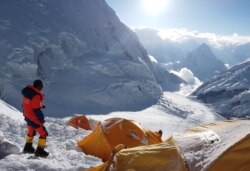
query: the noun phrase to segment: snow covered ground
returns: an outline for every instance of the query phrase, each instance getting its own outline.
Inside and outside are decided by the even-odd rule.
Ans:
[[[22,113],[0,100],[0,142],[5,141],[3,142],[11,144],[9,149],[1,148],[2,142],[0,145],[1,152],[5,152],[6,156],[0,156],[0,160],[1,170],[79,170],[83,170],[101,163],[101,160],[95,157],[83,154],[75,145],[75,142],[88,135],[92,131],[87,131],[80,129],[75,129],[66,125],[67,118],[46,118],[46,124],[49,134],[47,145],[47,149],[50,153],[47,159],[41,158],[34,158],[34,156],[27,154],[16,154],[19,152],[16,149],[22,150],[24,144],[25,130],[25,123],[23,119]],[[150,107],[144,110],[136,112],[115,112],[104,115],[87,115],[89,117],[100,120],[104,120],[113,117],[121,117],[135,120],[140,123],[145,127],[154,131],[161,130],[163,131],[163,140],[164,140],[173,133],[182,131],[187,128],[202,124],[219,120],[223,120],[223,118],[219,116],[210,108],[200,103],[174,93],[165,92],[157,104]],[[8,151],[12,155],[7,155]],[[35,138],[35,145],[37,141]]]

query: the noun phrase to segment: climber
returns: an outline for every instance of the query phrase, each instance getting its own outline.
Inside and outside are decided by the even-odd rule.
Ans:
[[[47,131],[44,125],[45,121],[44,119],[44,115],[41,109],[46,107],[43,104],[44,95],[41,90],[42,90],[44,86],[42,81],[40,80],[35,80],[32,85],[28,85],[24,88],[22,90],[23,99],[22,100],[22,104],[24,117],[27,124],[27,128],[26,143],[23,150],[23,153],[35,153],[35,156],[40,157],[46,157],[50,154],[48,152],[44,150],[46,142],[46,139],[48,135]],[[37,132],[40,136],[38,139],[38,145],[36,150],[34,149],[33,144],[33,139],[36,134]]]

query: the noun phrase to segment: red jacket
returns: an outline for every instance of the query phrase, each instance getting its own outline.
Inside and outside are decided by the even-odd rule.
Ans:
[[[25,119],[28,123],[28,125],[30,121],[35,123],[36,124],[40,125],[44,123],[44,116],[41,110],[43,106],[43,104],[44,94],[33,86],[31,85],[27,85],[22,91],[23,96],[22,103],[23,110],[25,118]]]

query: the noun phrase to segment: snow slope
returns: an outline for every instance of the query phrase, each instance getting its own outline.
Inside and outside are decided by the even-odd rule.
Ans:
[[[161,130],[163,131],[163,139],[167,138],[174,132],[178,132],[193,126],[211,122],[223,119],[223,118],[210,108],[203,104],[175,93],[168,92],[164,92],[163,96],[161,98],[157,103],[157,104],[150,107],[141,111],[135,112],[113,112],[107,115],[89,115],[90,117],[95,119],[104,120],[111,117],[123,117],[127,118],[132,119],[141,123],[143,127],[149,128],[156,131]]]
[[[250,85],[249,74],[250,76],[250,61],[247,61],[236,65],[221,73],[214,78],[206,82],[197,89],[192,95],[197,96],[198,99],[206,103],[212,104],[224,117],[250,117],[250,111],[249,107],[250,101],[249,102],[250,93],[249,89]]]
[[[164,76],[157,77],[162,74],[162,70],[155,69],[156,65],[152,65],[147,53],[136,36],[136,34],[123,24],[104,0],[77,0],[71,1],[63,0],[40,0],[36,1],[28,0],[18,0],[10,1],[0,0],[0,61],[1,65],[0,70],[0,98],[12,105],[21,110],[20,102],[21,96],[20,92],[22,88],[35,79],[40,78],[45,82],[45,91],[47,103],[46,113],[51,116],[69,116],[77,112],[94,113],[108,112],[119,110],[140,110],[157,102],[162,93],[162,89],[166,90],[165,82],[172,82],[172,77]],[[174,81],[173,86],[178,87]],[[66,105],[66,109],[61,107]]]
[[[101,161],[96,158],[91,156],[87,156],[77,150],[73,140],[80,139],[88,134],[90,132],[79,130],[74,129],[65,125],[65,121],[55,118],[46,118],[46,124],[45,124],[49,131],[48,144],[47,148],[51,153],[49,157],[45,159],[41,158],[36,159],[32,155],[26,154],[16,154],[16,150],[14,154],[6,156],[0,160],[1,169],[2,171],[11,170],[32,170],[30,169],[39,170],[83,170],[91,165],[95,165]],[[4,142],[8,142],[15,146],[8,149],[3,149],[6,151],[10,151],[14,148],[18,147],[20,152],[24,145],[25,141],[26,127],[23,118],[22,114],[14,108],[8,105],[4,102],[0,100],[0,132],[2,132],[4,136]],[[36,145],[37,140],[37,136],[34,141]],[[1,148],[2,142],[0,145],[0,150]]]
[[[67,119],[53,118],[48,117],[45,124],[49,133],[47,149],[50,153],[49,157],[45,159],[41,158],[36,159],[32,155],[26,154],[13,154],[5,156],[0,160],[1,170],[41,170],[84,170],[92,166],[99,164],[101,160],[95,157],[86,155],[78,150],[75,146],[75,141],[79,140],[88,135],[91,131],[80,130],[82,129],[77,130],[66,125]],[[155,105],[142,111],[134,112],[116,112],[105,115],[87,115],[89,117],[100,120],[104,120],[111,117],[121,117],[135,120],[140,123],[145,127],[155,131],[159,130],[163,130],[163,140],[164,140],[173,133],[176,132],[182,131],[187,128],[205,123],[223,119],[223,118],[214,113],[211,109],[195,101],[173,93],[164,93],[159,102]],[[21,150],[24,144],[25,130],[25,124],[22,118],[22,114],[14,108],[2,101],[0,101],[0,130],[3,134],[5,142],[8,142]],[[37,139],[35,139],[36,144]]]

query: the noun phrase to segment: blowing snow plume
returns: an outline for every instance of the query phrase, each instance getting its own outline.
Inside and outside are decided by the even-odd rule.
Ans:
[[[187,68],[182,68],[179,72],[177,71],[172,70],[171,73],[175,74],[176,75],[185,81],[185,83],[183,83],[180,85],[180,89],[178,93],[184,95],[188,95],[192,93],[195,89],[199,87],[202,83],[197,77],[195,77],[191,70],[190,70]]]

